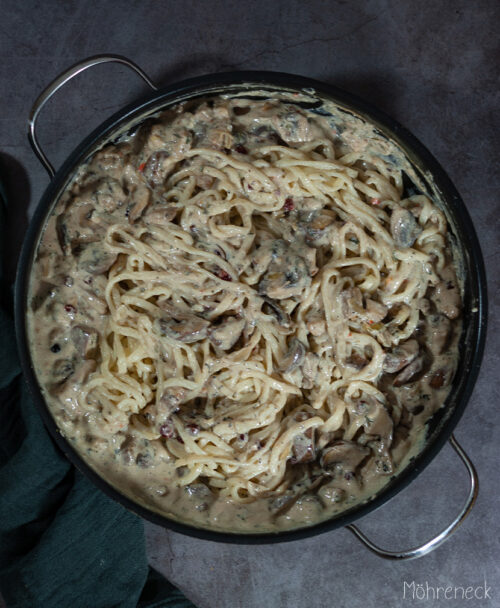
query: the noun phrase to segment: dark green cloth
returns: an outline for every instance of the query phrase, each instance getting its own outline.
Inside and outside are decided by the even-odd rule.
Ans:
[[[184,597],[181,592],[147,565],[143,524],[141,520],[102,493],[71,465],[49,436],[34,405],[21,374],[15,343],[10,286],[4,283],[0,266],[0,583],[0,589],[8,608],[151,608],[156,607],[193,608],[193,604]],[[0,205],[0,256],[3,248],[6,214],[2,201]]]

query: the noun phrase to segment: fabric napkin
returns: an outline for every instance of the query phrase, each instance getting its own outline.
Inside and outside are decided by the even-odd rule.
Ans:
[[[3,278],[2,258],[7,214],[5,196],[0,192],[0,340],[0,590],[8,608],[194,608],[178,589],[149,567],[146,558],[143,522],[99,490],[72,466],[49,436],[33,403],[21,373],[16,349],[12,310],[12,289]]]

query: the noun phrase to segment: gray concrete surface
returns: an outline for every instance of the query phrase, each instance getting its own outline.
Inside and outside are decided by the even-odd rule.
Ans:
[[[480,497],[471,516],[451,540],[428,557],[409,563],[385,562],[366,551],[348,531],[342,530],[298,542],[268,546],[233,546],[192,539],[146,524],[150,561],[202,608],[303,608],[438,606],[500,606],[498,433],[499,305],[498,279],[499,257],[499,49],[498,40],[499,4],[493,0],[417,1],[392,0],[336,1],[152,1],[133,2],[29,0],[18,2],[0,2],[0,158],[9,168],[9,186],[17,204],[10,220],[11,271],[29,218],[47,184],[47,175],[31,153],[26,138],[26,120],[32,102],[47,83],[70,64],[95,53],[121,53],[135,60],[160,84],[204,73],[235,69],[263,69],[293,72],[321,79],[361,95],[403,123],[423,141],[445,167],[466,202],[481,242],[489,274],[490,320],[487,348],[480,378],[456,434],[476,463],[481,481]],[[363,519],[359,526],[386,547],[404,548],[426,539],[454,515],[466,493],[466,476],[452,450],[447,446],[416,482],[380,510]],[[120,67],[108,64],[85,74],[66,87],[43,113],[39,137],[56,167],[91,128],[145,91],[143,83]],[[475,587],[487,583],[492,600],[451,600],[409,599],[404,582],[418,585]]]

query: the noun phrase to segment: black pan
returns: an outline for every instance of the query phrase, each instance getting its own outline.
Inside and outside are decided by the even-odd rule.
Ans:
[[[478,373],[484,347],[487,309],[486,283],[482,254],[470,217],[461,198],[443,169],[426,148],[409,132],[395,121],[364,101],[331,85],[300,76],[274,72],[232,72],[202,76],[157,89],[140,69],[127,59],[117,56],[99,56],[90,58],[67,70],[44,91],[35,103],[30,119],[30,142],[52,178],[35,212],[26,235],[18,267],[15,296],[16,332],[23,371],[38,409],[54,440],[73,464],[104,492],[135,513],[156,524],[189,535],[205,539],[235,543],[265,543],[295,540],[347,526],[371,549],[383,557],[395,559],[410,559],[425,554],[443,542],[454,531],[469,512],[477,494],[477,477],[472,464],[451,434],[470,398]],[[324,522],[294,530],[269,533],[247,534],[212,531],[178,522],[134,502],[107,483],[88,466],[59,432],[40,391],[30,354],[27,337],[26,318],[28,287],[34,256],[45,221],[79,165],[97,150],[153,113],[184,100],[222,93],[244,91],[250,93],[256,89],[274,92],[307,92],[313,99],[333,101],[342,109],[374,124],[379,132],[397,144],[406,154],[421,182],[433,199],[439,201],[448,218],[452,237],[458,249],[464,282],[463,305],[463,329],[460,346],[461,356],[449,396],[443,406],[428,423],[425,447],[415,459],[372,499]],[[467,466],[471,480],[469,496],[459,515],[436,537],[419,547],[401,552],[386,551],[373,545],[352,523],[383,504],[398,493],[420,474],[449,439]],[[35,130],[38,113],[48,99],[67,81],[89,67],[109,61],[121,63],[135,70],[154,89],[148,96],[126,107],[104,122],[76,147],[58,171],[54,171],[37,142]]]

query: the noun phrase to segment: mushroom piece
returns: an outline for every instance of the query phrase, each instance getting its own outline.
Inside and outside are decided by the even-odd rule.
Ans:
[[[196,342],[205,339],[208,335],[208,330],[211,324],[204,319],[193,314],[173,309],[173,307],[168,307],[171,312],[171,316],[167,318],[163,317],[158,319],[158,326],[160,335],[169,337],[174,340],[188,344]]]
[[[322,503],[326,506],[342,502],[346,499],[346,492],[341,488],[335,486],[334,482],[330,482],[321,486],[317,494]]]
[[[389,373],[396,373],[412,362],[417,357],[419,350],[419,346],[417,340],[411,339],[394,348],[386,353],[383,365],[383,371]]]
[[[451,381],[453,373],[453,369],[449,366],[444,367],[440,368],[434,372],[429,381],[429,386],[434,389],[439,389],[445,387],[449,385]]]
[[[265,303],[263,309],[266,307],[270,309],[270,311],[277,320],[279,325],[285,328],[289,328],[291,321],[290,316],[281,308],[277,302],[265,296],[261,299],[263,299]]]
[[[211,342],[218,348],[225,351],[230,350],[236,343],[240,337],[245,325],[245,320],[234,317],[226,317],[220,325],[211,328],[208,335]]]
[[[206,511],[213,502],[214,500],[214,495],[208,486],[201,482],[197,482],[185,486],[184,490],[189,497],[196,510],[201,511]]]
[[[403,207],[397,206],[392,212],[390,222],[390,228],[391,234],[394,239],[397,246],[403,248],[408,248],[412,246],[422,230],[412,213]]]
[[[106,250],[102,243],[96,242],[98,243],[88,243],[83,249],[78,258],[78,267],[86,272],[93,275],[97,275],[105,273],[113,264],[117,258],[117,254]]]
[[[340,440],[324,448],[321,456],[320,463],[323,469],[327,472],[331,471],[336,465],[340,466],[346,471],[351,472],[355,470],[370,452],[369,448],[350,441]]]
[[[150,207],[146,212],[144,216],[145,221],[151,224],[166,225],[170,223],[175,217],[179,208],[175,205],[171,204],[159,204],[152,207]]]
[[[122,462],[126,465],[130,465],[134,463],[137,456],[136,453],[137,447],[137,440],[129,434],[121,444],[119,448],[119,452],[121,455]]]
[[[318,128],[313,124],[308,121],[307,117],[295,108],[291,106],[284,112],[277,113],[272,119],[272,124],[281,138],[287,143],[298,143],[310,141],[321,134]]]
[[[52,376],[55,382],[59,385],[64,383],[69,377],[73,375],[75,370],[75,366],[73,361],[69,359],[61,359],[56,361],[52,369]]]
[[[326,333],[326,322],[325,318],[324,313],[319,311],[315,311],[307,317],[307,321],[306,325],[309,332],[313,337],[318,337]]]
[[[445,267],[441,272],[441,281],[435,286],[432,298],[434,301],[438,312],[442,313],[450,319],[455,319],[460,315],[461,303],[461,296],[457,285],[455,276],[451,267]]]
[[[305,494],[288,506],[290,507],[286,509],[280,514],[285,520],[292,521],[298,521],[306,523],[311,523],[317,521],[322,509],[322,505],[320,501],[317,497],[310,494]]]
[[[42,306],[47,299],[53,292],[56,287],[57,286],[53,283],[41,280],[36,286],[34,290],[34,294],[31,300],[31,309],[35,312]]]
[[[318,354],[309,352],[305,356],[304,361],[302,365],[302,372],[303,376],[302,383],[302,388],[309,389],[313,387],[316,381],[318,373],[319,364],[320,360]]]
[[[207,138],[210,143],[214,146],[219,149],[230,149],[233,144],[233,137],[231,133],[225,128],[215,127],[207,131]]]
[[[431,352],[435,355],[441,354],[444,350],[448,342],[451,332],[451,321],[443,314],[434,314],[426,317],[425,322],[425,327],[426,343]]]
[[[152,422],[157,422],[161,426],[174,413],[178,410],[187,393],[187,389],[179,386],[169,386],[164,389],[157,403],[146,406],[141,413]]]
[[[345,365],[359,371],[365,367],[368,363],[368,360],[363,356],[358,353],[354,352],[345,360]]]
[[[371,299],[366,299],[366,315],[369,321],[376,323],[380,322],[386,317],[388,310],[387,306],[381,303]]]
[[[301,214],[301,220],[298,225],[305,230],[307,244],[312,245],[316,247],[329,244],[331,240],[331,233],[334,228],[335,216],[328,213],[318,213],[309,211]]]
[[[313,427],[306,430],[306,431],[295,436],[292,445],[292,455],[289,460],[291,464],[301,464],[311,462],[315,460],[316,456],[314,431]]]
[[[143,169],[143,174],[150,186],[154,187],[162,184],[173,169],[177,161],[177,160],[164,150],[163,150],[152,153]]]
[[[420,356],[415,359],[401,371],[398,374],[395,378],[393,384],[396,387],[402,386],[404,384],[415,381],[417,376],[421,371],[424,365],[424,356]]]
[[[283,373],[288,373],[294,370],[302,364],[304,360],[306,352],[306,348],[303,343],[295,337],[291,339],[287,352],[281,362],[281,369]]]
[[[99,337],[98,331],[91,327],[87,327],[83,325],[75,325],[71,331],[71,338],[79,355],[86,359],[94,358],[97,350]]]
[[[299,256],[291,256],[286,262],[283,260],[280,264],[272,263],[269,269],[259,283],[259,293],[278,300],[285,299],[301,295],[303,291],[309,287],[311,283],[311,278],[305,260]]]
[[[345,317],[352,319],[358,318],[364,314],[362,293],[360,289],[356,287],[351,287],[341,292],[340,296],[342,307],[342,311]]]
[[[144,184],[140,184],[134,191],[131,196],[131,202],[128,208],[129,211],[128,214],[129,223],[133,223],[140,218],[144,211],[150,203],[150,191]]]
[[[380,401],[370,396],[370,398],[359,401],[359,409],[364,417],[364,422],[363,426],[366,433],[370,435],[375,435],[390,441],[392,440],[393,426],[393,421],[386,408]]]

